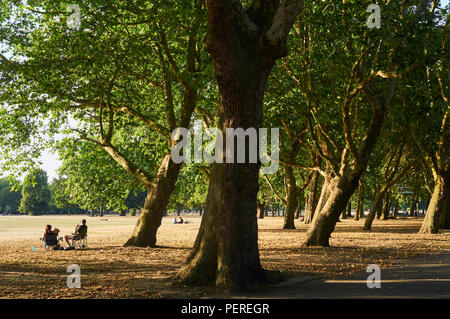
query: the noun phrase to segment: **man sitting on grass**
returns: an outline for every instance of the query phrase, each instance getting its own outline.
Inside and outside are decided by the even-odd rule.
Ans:
[[[74,246],[74,242],[75,240],[79,240],[85,237],[87,232],[87,228],[86,221],[84,218],[82,221],[82,225],[77,225],[75,229],[75,232],[70,235],[65,235],[65,239],[68,245],[70,246]],[[71,244],[69,241],[70,239],[72,242]]]

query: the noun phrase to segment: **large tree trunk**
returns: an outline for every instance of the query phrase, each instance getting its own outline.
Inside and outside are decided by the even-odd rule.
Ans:
[[[213,163],[204,216],[192,251],[185,264],[178,273],[178,279],[185,284],[213,284],[226,290],[239,290],[251,283],[265,279],[265,272],[261,266],[259,257],[256,209],[256,202],[259,185],[258,180],[260,163]],[[237,50],[242,49],[241,54],[231,53],[226,50],[212,54],[220,95],[219,126],[225,137],[226,128],[260,128],[262,124],[262,111],[264,91],[269,71],[273,65],[273,60],[264,65],[258,51],[249,43],[245,43],[245,50],[238,45]],[[225,155],[226,139],[223,144]],[[248,155],[248,141],[245,148]],[[219,48],[221,43],[215,43]]]
[[[172,193],[175,187],[181,165],[174,163],[171,159],[171,155],[167,154],[164,158],[159,168],[157,175],[154,180],[152,187],[149,191],[141,214],[134,229],[132,236],[125,244],[125,246],[150,247],[155,247],[157,240],[156,236],[158,228],[160,227],[162,219]]]
[[[294,225],[295,215],[295,211],[297,206],[296,189],[296,183],[292,167],[285,165],[285,181],[287,197],[286,200],[286,210],[284,218],[284,222],[283,229],[295,229],[295,223]]]
[[[450,186],[447,184],[449,183],[448,172],[444,174],[440,175],[436,178],[433,192],[431,200],[428,206],[424,221],[419,232],[420,233],[434,234],[439,232],[440,224],[440,217],[444,210],[446,201],[449,196],[448,194]]]
[[[325,180],[320,199],[316,209],[312,223],[308,230],[305,245],[308,246],[319,246],[328,247],[331,234],[334,230],[340,214],[345,210],[346,205],[356,188],[362,172],[357,173],[353,171],[344,173],[342,177],[334,177],[328,176]]]
[[[305,208],[305,212],[304,223],[307,224],[311,223],[316,209],[318,198],[317,193],[319,176],[319,172],[314,171],[316,172],[313,172],[312,177],[308,186],[308,192],[306,200]]]

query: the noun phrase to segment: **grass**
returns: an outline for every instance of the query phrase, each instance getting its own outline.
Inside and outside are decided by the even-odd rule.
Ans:
[[[164,218],[158,237],[159,248],[131,248],[122,246],[134,228],[137,217],[103,217],[108,220],[97,217],[71,216],[0,216],[0,298],[176,298],[197,297],[212,293],[212,289],[205,287],[186,288],[174,286],[170,278],[184,262],[193,244],[200,222],[199,217],[188,217],[190,224],[174,225],[171,217]],[[264,268],[275,271],[282,271],[285,275],[306,274],[319,274],[331,279],[365,270],[368,264],[376,263],[387,268],[393,260],[428,254],[435,254],[450,249],[450,232],[433,235],[417,235],[422,219],[408,219],[383,221],[375,220],[372,232],[362,232],[364,220],[356,221],[349,219],[339,222],[330,240],[331,248],[311,248],[301,247],[308,226],[296,221],[297,230],[281,230],[283,219],[278,217],[268,217],[259,221],[259,241],[261,261]],[[86,218],[89,229],[89,248],[84,250],[60,251],[45,251],[42,243],[39,239],[47,223],[59,228],[62,235],[71,233],[82,218]],[[81,268],[81,289],[67,289],[67,267],[71,264],[78,264]]]

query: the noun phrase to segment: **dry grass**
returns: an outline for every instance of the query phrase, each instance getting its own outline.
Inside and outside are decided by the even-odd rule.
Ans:
[[[187,218],[193,223],[181,225],[171,225],[172,218],[164,219],[158,237],[160,248],[125,248],[121,246],[132,231],[137,218],[129,217],[107,217],[109,221],[103,221],[98,217],[87,217],[89,229],[89,248],[84,250],[66,251],[45,251],[41,242],[37,239],[41,234],[45,224],[49,223],[61,229],[63,234],[71,233],[81,217],[58,217],[42,216],[38,217],[0,217],[0,298],[146,298],[193,297],[211,293],[206,287],[186,288],[173,286],[170,278],[183,263],[193,244],[200,222],[200,218]],[[270,217],[260,221],[259,239],[261,259],[264,268],[287,273],[302,273],[319,274],[332,278],[365,270],[368,264],[376,263],[383,267],[388,266],[395,259],[407,258],[423,254],[434,254],[450,248],[450,232],[434,235],[417,235],[422,220],[415,219],[375,221],[372,232],[361,231],[364,221],[345,220],[338,224],[330,242],[332,248],[299,248],[305,237],[306,226],[296,221],[298,230],[282,231],[282,218]],[[67,268],[71,264],[78,264],[81,268],[81,289],[70,289],[66,288]],[[36,252],[31,248],[36,245]]]

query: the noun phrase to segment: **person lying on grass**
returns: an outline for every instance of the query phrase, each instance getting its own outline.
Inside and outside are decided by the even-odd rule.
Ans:
[[[87,232],[87,228],[86,221],[84,218],[82,221],[82,225],[77,225],[75,229],[75,232],[70,235],[65,235],[64,237],[69,247],[70,246],[74,246],[74,242],[75,240],[79,240],[85,237]],[[72,241],[70,244],[70,240]]]

